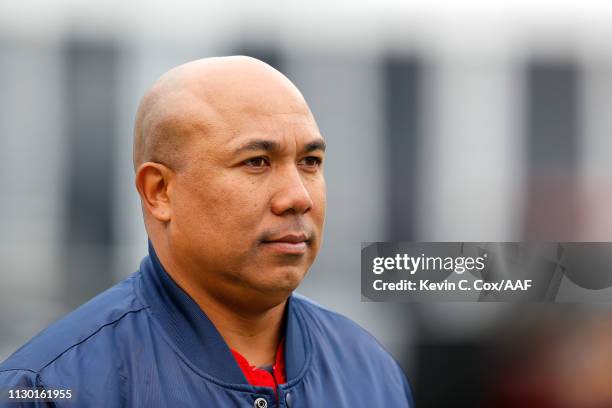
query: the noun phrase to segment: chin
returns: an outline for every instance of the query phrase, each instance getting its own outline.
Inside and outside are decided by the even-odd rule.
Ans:
[[[294,266],[286,266],[282,267],[274,267],[262,277],[260,274],[257,286],[263,291],[270,293],[284,293],[288,296],[293,291],[297,288],[306,275],[306,271],[302,268]]]

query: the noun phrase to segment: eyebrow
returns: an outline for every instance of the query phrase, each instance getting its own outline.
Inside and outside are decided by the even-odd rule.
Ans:
[[[257,140],[252,140],[240,146],[234,150],[234,155],[237,155],[243,152],[248,151],[255,151],[276,152],[280,151],[280,144],[276,141],[261,139],[255,139]],[[306,144],[303,150],[306,154],[318,150],[324,152],[326,148],[326,145],[324,140],[321,139],[310,142]]]
[[[320,139],[309,143],[305,145],[304,152],[308,153],[319,150],[319,151],[324,152],[325,152],[326,148],[326,144],[324,140]]]

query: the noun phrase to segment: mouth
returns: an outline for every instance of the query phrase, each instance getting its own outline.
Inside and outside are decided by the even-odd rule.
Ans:
[[[262,245],[266,248],[279,253],[300,255],[305,253],[312,240],[304,233],[290,233],[277,238],[274,238],[262,241]]]

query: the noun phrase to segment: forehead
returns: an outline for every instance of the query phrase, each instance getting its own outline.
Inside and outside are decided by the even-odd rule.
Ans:
[[[271,141],[275,148],[266,149],[278,153],[288,153],[301,151],[310,143],[323,140],[316,123],[310,112],[284,112],[264,113],[260,111],[232,111],[218,117],[214,124],[208,127],[207,134],[199,137],[194,146],[198,153],[222,158],[231,157],[240,152],[257,150],[254,143],[250,149],[240,149],[253,141]]]
[[[212,154],[230,151],[250,138],[254,138],[274,140],[278,145],[285,149],[309,142],[316,138],[321,139],[319,131],[311,112],[299,91],[287,79],[279,79],[275,73],[271,79],[269,72],[255,72],[252,77],[228,75],[213,81],[208,81],[204,84],[196,84],[188,90],[196,104],[182,104],[182,108],[197,114],[188,116],[200,124],[195,128],[203,128],[204,132],[197,132],[196,144],[192,145],[196,150]]]

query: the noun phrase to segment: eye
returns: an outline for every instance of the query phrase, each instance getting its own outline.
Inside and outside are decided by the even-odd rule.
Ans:
[[[243,164],[249,167],[256,168],[261,168],[267,166],[270,164],[268,158],[267,158],[263,156],[259,156],[261,157],[257,157],[249,159],[244,161]]]
[[[320,166],[322,162],[322,158],[315,156],[309,156],[304,158],[297,164],[311,168],[315,168]]]

